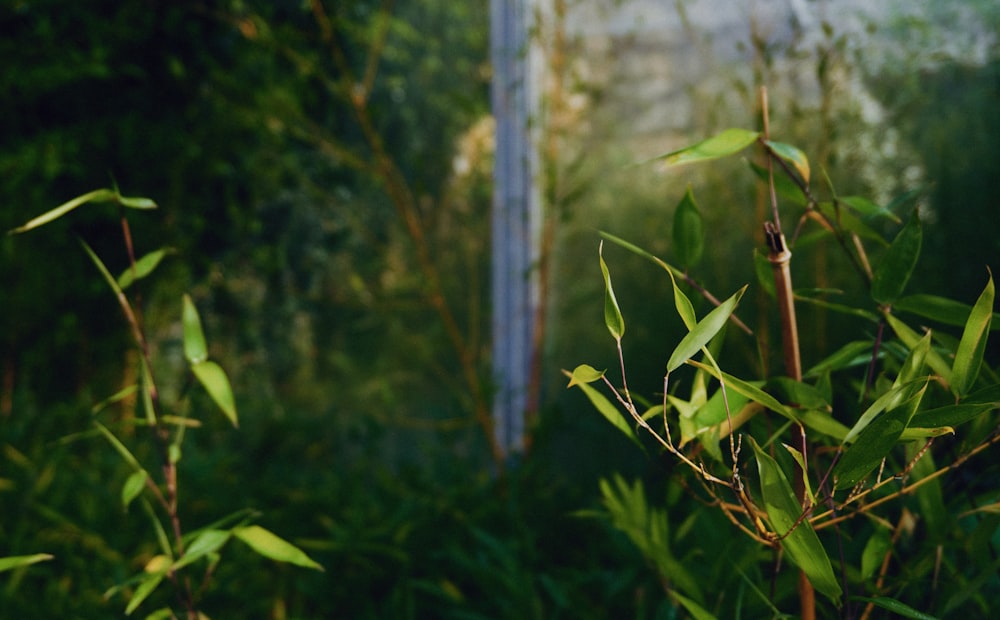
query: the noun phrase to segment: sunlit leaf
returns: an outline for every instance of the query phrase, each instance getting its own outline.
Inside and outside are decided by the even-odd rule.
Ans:
[[[163,248],[158,250],[148,253],[136,261],[135,269],[128,268],[119,275],[117,279],[118,284],[121,289],[127,289],[137,279],[141,279],[149,275],[159,264],[166,255],[172,251],[170,248]]]
[[[759,133],[736,128],[729,128],[719,134],[691,146],[670,152],[655,158],[663,161],[664,166],[671,166],[713,160],[738,153],[756,141],[760,134]]]
[[[624,334],[625,328],[624,320],[614,293],[609,270],[603,258],[603,240],[599,247],[599,254],[600,266],[603,276],[605,284],[605,292],[604,315],[606,326],[613,337],[617,341],[621,341]]]
[[[38,554],[16,556],[4,557],[0,558],[0,572],[2,572],[44,561],[52,560],[54,555],[42,553]]]
[[[703,253],[705,236],[703,220],[689,186],[684,196],[675,209],[672,231],[675,252],[679,263],[686,268],[691,268],[699,262]]]
[[[638,439],[632,427],[625,419],[614,404],[610,401],[603,394],[586,383],[572,383],[573,374],[563,371],[567,376],[571,378],[571,384],[581,389],[596,409],[614,426],[631,439],[638,443]]]
[[[184,338],[183,343],[185,356],[190,364],[197,364],[208,359],[207,346],[200,319],[196,308],[189,295],[185,294],[183,298],[183,308],[182,317]]]
[[[897,443],[921,401],[926,389],[926,383],[918,392],[907,401],[885,411],[864,427],[844,453],[833,469],[836,490],[850,488],[859,482],[879,465]]]
[[[897,600],[886,597],[877,597],[873,598],[856,596],[851,596],[850,600],[855,601],[872,603],[876,606],[890,611],[894,614],[901,617],[917,620],[937,620],[936,617],[917,610]]]
[[[8,234],[15,234],[28,231],[48,223],[70,212],[80,206],[89,202],[107,202],[115,199],[115,191],[108,189],[99,189],[87,193],[72,199],[45,213],[30,220],[23,225],[9,231]]]
[[[852,443],[856,438],[874,419],[885,411],[899,407],[902,403],[907,402],[926,386],[926,379],[920,378],[907,383],[893,386],[866,409],[852,427],[849,433],[845,438],[844,443]]]
[[[960,343],[956,352],[952,370],[951,388],[956,395],[960,397],[965,396],[973,386],[979,374],[990,329],[993,314],[994,294],[994,283],[990,274],[988,282],[973,308],[965,325]]]
[[[231,386],[228,377],[219,365],[211,361],[204,361],[193,365],[191,369],[195,376],[208,393],[212,399],[234,426],[238,427],[237,412]]]
[[[322,566],[307,556],[302,550],[260,526],[253,525],[234,529],[232,533],[235,537],[244,542],[259,554],[270,559],[322,571],[324,570]]]
[[[706,345],[725,325],[745,291],[747,287],[743,285],[741,289],[706,315],[681,341],[674,350],[667,363],[667,372],[672,372],[682,365]]]
[[[930,351],[931,341],[931,334],[929,331],[919,342],[916,346],[912,347],[904,361],[894,382],[893,387],[899,386],[905,383],[911,382],[919,377],[924,367],[925,361]]]
[[[806,185],[808,185],[810,180],[810,168],[808,160],[804,152],[792,145],[785,143],[768,140],[764,142],[775,155],[789,164],[796,170]]]
[[[925,440],[934,437],[938,437],[946,435],[954,435],[955,431],[953,427],[948,426],[933,428],[912,427],[912,422],[910,427],[906,428],[900,436],[899,442],[910,441]]]
[[[775,533],[782,537],[781,545],[795,564],[804,572],[815,589],[835,601],[839,599],[842,591],[824,547],[807,519],[799,520],[803,509],[786,477],[775,460],[771,457],[750,437],[758,466],[762,497],[768,518]]]
[[[580,364],[571,373],[567,373],[570,377],[570,381],[567,387],[572,387],[575,385],[592,383],[602,378],[606,371],[602,370],[598,370],[587,364]]]
[[[881,304],[890,304],[901,295],[911,276],[919,256],[922,243],[922,228],[918,213],[915,209],[911,217],[897,235],[874,271],[871,287],[872,299]]]

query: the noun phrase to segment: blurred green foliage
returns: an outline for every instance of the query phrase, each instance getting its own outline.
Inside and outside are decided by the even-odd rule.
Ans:
[[[696,576],[747,598],[747,614],[768,608],[719,558],[736,558],[742,572],[760,571],[759,557],[717,527],[692,533],[696,513],[661,461],[648,462],[591,416],[576,396],[550,390],[530,457],[501,485],[489,475],[490,458],[443,329],[426,299],[426,280],[350,101],[362,86],[373,124],[414,198],[446,291],[483,377],[487,376],[489,171],[487,1],[326,2],[327,18],[345,56],[339,65],[309,2],[253,0],[13,0],[0,6],[0,92],[0,230],[7,230],[73,196],[114,181],[127,194],[154,196],[162,210],[130,220],[138,249],[175,248],[142,290],[145,324],[163,361],[156,372],[165,385],[181,373],[183,355],[176,302],[182,290],[193,290],[216,358],[230,371],[241,413],[239,433],[217,419],[189,436],[179,474],[187,480],[183,508],[186,523],[205,524],[229,506],[259,507],[263,525],[292,539],[327,568],[326,574],[303,574],[234,548],[238,561],[224,563],[204,607],[212,617],[371,618],[675,617],[680,613],[627,538],[601,522],[571,517],[573,510],[600,505],[597,479],[614,471],[646,479],[650,505],[665,505],[674,556],[695,567]],[[0,616],[94,618],[118,612],[101,594],[133,573],[153,554],[142,520],[122,513],[118,491],[127,474],[100,441],[60,441],[90,424],[89,406],[121,388],[135,364],[117,308],[72,237],[84,237],[118,274],[127,262],[114,213],[88,208],[40,233],[0,238],[0,555],[52,552],[55,560],[0,574]],[[907,152],[926,159],[938,221],[928,230],[926,256],[996,255],[996,241],[980,223],[989,211],[989,180],[998,161],[986,136],[995,136],[995,66],[895,75],[878,94],[897,115],[886,122],[906,134]],[[650,177],[609,147],[589,152],[587,191],[561,214],[548,371],[550,388],[563,383],[557,368],[585,358],[597,362],[606,348],[590,317],[600,317],[602,281],[593,277],[594,228],[606,229],[668,256],[670,210],[686,189],[673,178]],[[722,291],[752,279],[752,177],[736,164],[696,187],[714,245],[701,264]],[[647,285],[653,272],[638,258],[618,256],[616,289],[629,316],[636,376],[656,377],[666,336],[683,328],[669,313],[669,289]],[[844,108],[820,126],[790,103],[785,120],[803,135],[850,138],[857,112]],[[957,194],[973,219],[958,227],[975,238],[957,245],[936,233]],[[980,269],[968,284],[927,264],[925,275],[962,288],[959,299],[982,286]],[[984,567],[990,559],[986,520],[967,524]],[[848,167],[866,160],[865,154],[835,149],[830,161]],[[726,124],[733,113],[709,104],[711,123]],[[925,556],[911,573],[916,584],[934,567]],[[824,329],[857,329],[857,322],[830,320]],[[834,285],[846,264],[824,266]],[[468,167],[456,174],[456,153]]]

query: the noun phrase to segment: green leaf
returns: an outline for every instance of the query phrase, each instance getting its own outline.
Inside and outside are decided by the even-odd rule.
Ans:
[[[912,349],[918,346],[922,338],[919,334],[912,329],[889,312],[884,314],[885,319],[896,335],[908,348]],[[936,374],[950,384],[952,379],[951,365],[938,352],[932,348],[926,355],[925,362]]]
[[[141,494],[146,485],[148,474],[143,469],[132,473],[126,480],[123,486],[121,495],[122,499],[123,507],[127,508],[132,501]]]
[[[669,593],[671,597],[681,604],[694,620],[716,620],[716,617],[693,600],[687,598],[680,594],[675,590],[671,589]]]
[[[895,385],[878,398],[859,418],[844,439],[844,443],[852,443],[859,434],[879,415],[884,411],[894,409],[913,398],[916,394],[926,386],[926,378],[919,378],[904,384]]]
[[[323,567],[311,559],[300,549],[269,531],[259,526],[253,525],[237,528],[232,531],[233,535],[251,547],[254,551],[263,556],[276,561],[285,562],[312,569],[323,571]]]
[[[804,373],[804,377],[809,378],[819,376],[826,372],[840,370],[870,362],[873,346],[872,341],[853,341],[848,343]]]
[[[167,571],[161,571],[147,576],[143,578],[139,586],[137,586],[125,610],[125,615],[131,615],[139,606],[144,601],[151,595],[162,581]]]
[[[41,226],[57,219],[70,212],[80,206],[89,202],[107,202],[115,199],[115,191],[108,189],[98,189],[76,197],[45,213],[32,219],[23,225],[9,231],[8,234],[16,234],[25,232]]]
[[[570,382],[566,387],[572,387],[575,385],[591,383],[600,379],[604,376],[606,371],[602,370],[599,371],[591,366],[586,364],[581,364],[576,367],[572,373],[566,373],[570,378]]]
[[[204,361],[192,365],[191,370],[212,399],[234,426],[238,428],[238,420],[234,397],[228,377],[220,366],[212,361]]]
[[[786,175],[775,175],[773,176],[776,193],[790,202],[801,207],[805,207],[809,202],[799,185]],[[750,167],[759,180],[764,183],[768,183],[770,178],[767,169],[748,160]]]
[[[185,551],[184,555],[174,562],[168,569],[175,571],[218,551],[229,539],[231,535],[229,531],[213,529],[207,529],[199,532]]]
[[[808,520],[804,519],[795,525],[802,513],[802,508],[788,480],[775,460],[762,450],[753,438],[749,437],[758,465],[762,497],[767,515],[773,529],[782,538],[780,543],[791,559],[806,575],[814,587],[834,601],[838,601],[842,593],[840,585],[834,574],[831,563],[819,539]]]
[[[850,600],[855,601],[872,603],[877,606],[890,611],[899,616],[916,620],[938,620],[936,617],[919,611],[897,600],[886,597],[876,597],[872,598],[868,597],[852,596]]]
[[[919,378],[924,367],[926,359],[930,351],[931,339],[931,334],[929,331],[909,352],[901,367],[899,372],[893,384],[893,388],[910,382]]]
[[[157,204],[151,199],[143,197],[126,197],[119,194],[116,198],[118,203],[125,207],[134,209],[145,210],[157,209]]]
[[[772,298],[776,296],[774,273],[774,269],[766,255],[755,248],[753,253],[754,267],[757,280],[761,287],[768,296]]]
[[[130,267],[121,273],[117,279],[118,284],[121,289],[127,289],[135,280],[144,278],[150,274],[159,264],[166,255],[172,251],[168,248],[163,248],[147,254],[136,261],[134,270]]]
[[[657,160],[663,160],[664,166],[671,166],[713,160],[738,153],[756,141],[760,133],[734,128],[725,130],[719,134],[691,146],[670,152],[655,158]]]
[[[695,367],[708,371],[716,379],[723,379],[727,388],[735,391],[779,414],[790,419],[795,419],[787,407],[755,385],[724,372],[720,372],[710,365],[695,361],[690,362]]]
[[[919,256],[922,242],[922,228],[918,211],[914,210],[913,214],[893,241],[878,265],[873,276],[871,287],[872,299],[881,304],[890,304],[898,298],[905,288],[911,276]]]
[[[866,543],[862,553],[861,572],[862,580],[867,581],[874,573],[882,563],[886,554],[891,548],[891,541],[889,532],[886,529],[878,528],[873,533]]]
[[[38,554],[4,557],[0,558],[0,572],[11,570],[19,567],[53,559],[54,555],[42,553]]]
[[[978,377],[982,363],[993,315],[994,293],[994,283],[990,274],[987,284],[973,308],[965,325],[962,337],[957,350],[952,368],[951,389],[960,398],[968,394]]]
[[[672,287],[676,311],[687,329],[690,330],[694,329],[697,324],[697,317],[693,305],[687,296],[679,286],[673,273],[668,271],[672,283]]]
[[[926,382],[916,394],[907,401],[884,412],[869,423],[857,436],[854,442],[845,452],[834,468],[835,489],[844,489],[854,486],[878,466],[897,443],[921,401],[926,389]]]
[[[788,163],[797,171],[806,185],[808,185],[810,180],[810,168],[808,159],[804,153],[795,146],[785,143],[768,140],[763,142],[771,151],[776,156]]]
[[[185,356],[190,364],[195,365],[208,359],[207,346],[200,319],[196,308],[189,295],[185,294],[183,298],[183,307],[182,318],[184,339],[183,343]]]
[[[681,270],[668,264],[661,259],[641,248],[621,238],[603,231],[599,233],[601,237],[635,254],[652,262],[669,273],[678,276],[684,275]]]
[[[144,471],[141,465],[135,457],[121,441],[106,427],[102,424],[95,421],[93,424],[119,454],[131,467],[135,471]]]
[[[945,324],[956,326],[966,326],[972,307],[966,304],[950,299],[933,295],[917,294],[897,299],[893,304],[893,310],[907,312]],[[992,330],[1000,330],[1000,321],[996,321],[998,314],[993,312]]]
[[[710,312],[683,338],[674,350],[667,363],[667,373],[672,372],[682,365],[706,345],[724,326],[747,288],[746,284],[728,299]]]
[[[1000,403],[963,403],[955,405],[951,405],[920,411],[915,414],[910,422],[910,427],[927,428],[954,427],[972,420],[998,407]]]
[[[573,377],[580,368],[579,366],[572,374],[565,371],[563,372],[571,378],[570,386],[574,385],[582,390],[587,397],[594,406],[610,423],[635,442],[639,443],[638,439],[632,427],[623,416],[611,401],[606,398],[603,394],[586,383],[577,382],[573,383]],[[589,374],[585,369],[582,374]]]
[[[891,211],[877,204],[866,198],[858,196],[849,196],[845,197],[838,197],[839,202],[846,205],[863,216],[868,217],[884,217],[896,223],[901,223],[900,218]]]
[[[604,313],[605,323],[609,331],[615,340],[620,342],[624,334],[625,328],[624,320],[618,305],[614,292],[608,267],[603,258],[603,240],[599,246],[599,254],[600,266],[603,276],[605,284],[605,296]]]
[[[672,232],[675,251],[679,262],[684,268],[690,268],[698,264],[703,254],[705,234],[703,220],[696,203],[690,185],[676,208],[673,220]]]
[[[859,218],[850,210],[838,208],[832,203],[828,202],[820,202],[816,205],[816,209],[834,223],[841,229],[855,233],[861,238],[871,241],[881,246],[886,247],[890,245],[881,235]]]

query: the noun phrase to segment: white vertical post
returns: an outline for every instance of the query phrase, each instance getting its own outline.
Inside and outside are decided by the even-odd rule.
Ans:
[[[492,214],[492,288],[493,374],[495,394],[493,404],[494,427],[497,441],[506,457],[519,452],[524,448],[524,428],[532,360],[533,333],[538,296],[536,265],[539,255],[540,193],[537,187],[538,157],[533,127],[537,127],[539,54],[530,34],[536,0],[491,0],[492,108],[496,123],[496,144]]]

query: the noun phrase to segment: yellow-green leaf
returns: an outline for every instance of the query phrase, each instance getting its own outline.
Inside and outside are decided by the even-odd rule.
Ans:
[[[785,143],[768,140],[765,143],[772,153],[792,166],[798,173],[807,186],[810,180],[810,168],[808,160],[804,152],[792,145]]]
[[[324,570],[322,566],[307,556],[302,550],[267,530],[257,525],[235,528],[232,533],[237,538],[244,542],[259,554],[270,559],[322,571]]]
[[[603,258],[603,240],[599,246],[599,253],[600,267],[604,278],[605,286],[605,294],[604,313],[605,323],[610,333],[616,341],[620,341],[624,335],[625,327],[624,320],[614,293],[609,270],[606,263]]]
[[[195,376],[208,393],[212,399],[234,426],[238,427],[237,411],[231,386],[227,376],[221,367],[213,361],[204,361],[192,365],[191,369]]]
[[[968,394],[978,377],[982,363],[993,315],[994,295],[994,283],[990,274],[988,282],[973,308],[965,325],[962,337],[955,355],[955,359],[952,368],[952,378],[951,387],[954,393],[960,398]]]
[[[664,154],[654,159],[661,160],[665,166],[671,166],[713,160],[738,153],[756,141],[760,133],[736,128],[729,128],[717,135],[690,146]]]
[[[208,359],[207,346],[200,319],[196,308],[189,295],[185,294],[183,298],[183,309],[182,316],[184,340],[183,344],[185,356],[189,363],[195,365]]]

